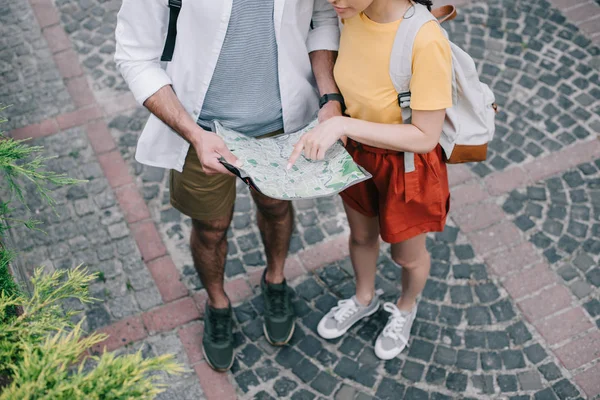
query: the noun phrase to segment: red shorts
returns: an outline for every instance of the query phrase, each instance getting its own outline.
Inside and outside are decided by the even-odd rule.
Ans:
[[[428,154],[415,154],[415,171],[404,174],[404,153],[371,147],[349,140],[346,148],[355,161],[369,172],[373,178],[350,187],[340,194],[344,202],[353,209],[368,217],[379,217],[381,238],[387,243],[398,243],[427,232],[443,231],[449,209],[450,199],[446,164],[443,160],[442,150],[439,145]]]

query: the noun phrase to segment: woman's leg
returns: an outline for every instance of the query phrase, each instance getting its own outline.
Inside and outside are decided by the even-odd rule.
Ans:
[[[379,242],[379,223],[377,217],[368,217],[360,213],[344,203],[344,207],[346,212],[350,228],[349,251],[356,278],[356,298],[364,306],[369,305],[374,296],[375,288],[375,278],[378,258],[380,249]]]
[[[416,303],[417,298],[424,288],[429,275],[430,267],[430,256],[426,246],[426,234],[422,234],[402,242],[396,243],[391,246],[392,259],[402,267],[402,292],[397,304],[398,308],[402,311],[409,311],[413,309]]]

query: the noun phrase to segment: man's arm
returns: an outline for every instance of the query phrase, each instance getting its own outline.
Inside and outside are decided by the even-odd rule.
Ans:
[[[312,19],[312,28],[309,32],[307,41],[307,45],[314,75],[321,96],[328,93],[339,93],[333,74],[333,69],[337,55],[337,51],[339,46],[339,23],[337,15],[332,6],[325,0],[314,0],[313,14]],[[334,116],[341,115],[341,104],[336,101],[330,101],[319,111],[319,120],[322,122]]]
[[[335,82],[333,74],[333,69],[337,53],[329,50],[319,50],[311,52],[309,55],[320,96],[330,93],[339,93],[339,90]],[[342,111],[341,104],[337,101],[330,101],[324,105],[319,112],[319,121],[323,122],[328,119],[333,117],[342,115]]]
[[[117,22],[115,35],[116,41],[116,47],[114,59],[118,70],[122,75],[139,104],[143,104],[148,98],[164,86],[172,83],[170,78],[161,67],[160,60],[167,28],[169,16],[169,10],[166,1],[156,0],[124,0],[117,16]]]
[[[186,111],[171,87],[171,79],[161,67],[160,60],[164,44],[169,15],[167,2],[159,0],[124,0],[117,17],[115,61],[119,71],[129,86],[137,101],[194,146],[205,172],[209,174],[230,173],[218,160],[221,156],[233,165],[237,165],[237,160],[217,135],[201,129]]]

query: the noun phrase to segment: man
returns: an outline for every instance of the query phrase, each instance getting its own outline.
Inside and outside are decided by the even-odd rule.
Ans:
[[[319,117],[321,121],[341,114],[343,100],[335,95],[338,91],[333,78],[334,59],[339,43],[338,19],[335,12],[325,0],[184,0],[177,24],[177,36],[172,61],[163,69],[160,62],[169,20],[168,0],[124,0],[117,20],[115,62],[138,102],[148,108],[152,113],[138,143],[135,159],[144,164],[171,169],[171,204],[192,219],[191,248],[195,266],[208,295],[204,326],[203,349],[208,363],[216,370],[227,371],[233,363],[232,316],[231,305],[222,285],[227,250],[226,233],[232,219],[236,180],[219,161],[221,157],[232,165],[240,164],[217,135],[211,132],[211,121],[218,120],[225,126],[255,137],[296,130],[307,124],[321,106]],[[267,265],[261,284],[265,302],[264,331],[267,340],[274,345],[285,345],[293,335],[295,319],[283,271],[293,227],[292,203],[271,199],[252,191],[252,196],[257,206],[257,219],[266,253]]]

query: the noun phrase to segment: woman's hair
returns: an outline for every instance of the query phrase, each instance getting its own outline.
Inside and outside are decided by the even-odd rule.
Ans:
[[[427,7],[429,11],[431,11],[433,4],[432,0],[411,0],[416,3],[421,4]]]

